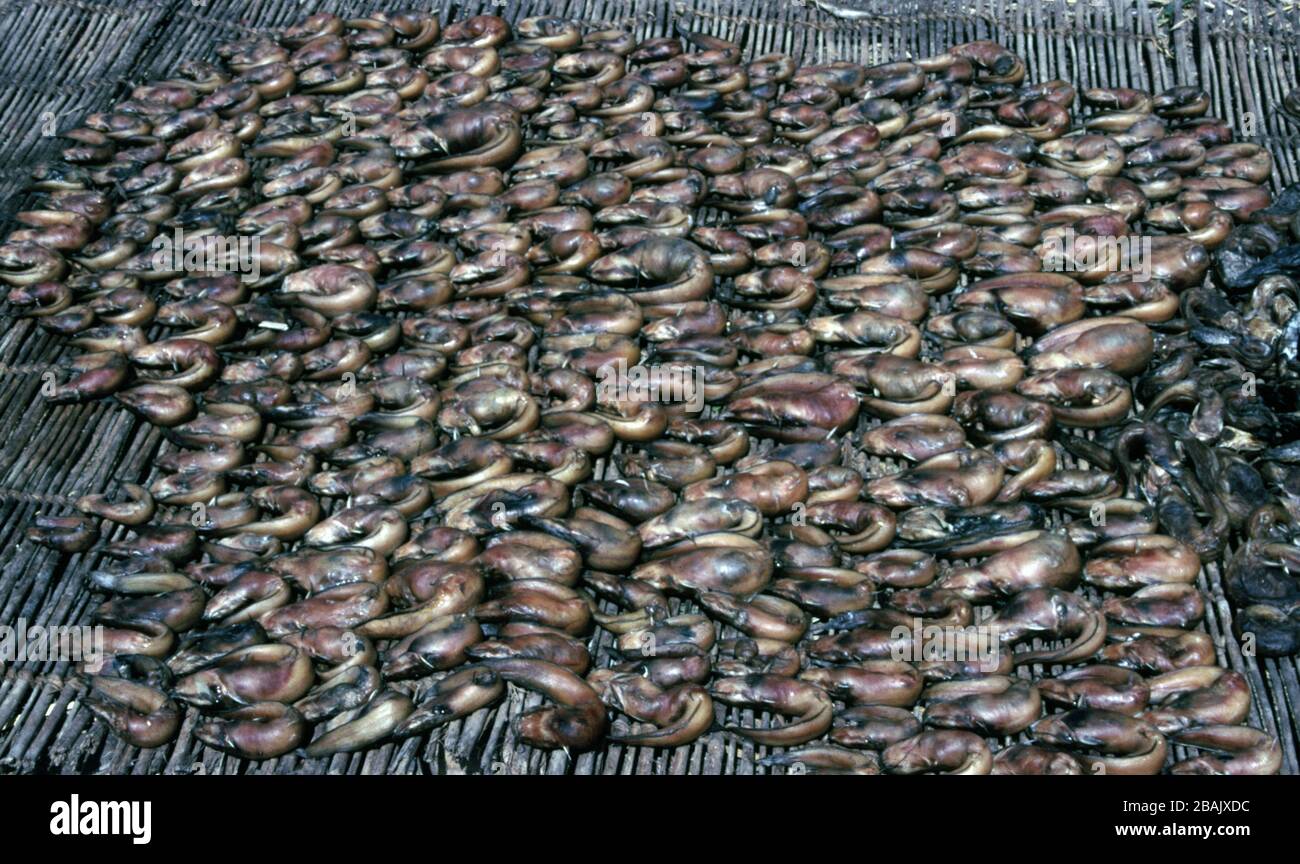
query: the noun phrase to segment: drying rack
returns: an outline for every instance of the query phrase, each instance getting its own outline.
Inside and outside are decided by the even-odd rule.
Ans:
[[[1278,109],[1284,95],[1300,85],[1300,4],[1294,0],[1171,0],[1058,0],[1054,2],[817,0],[543,0],[440,4],[442,22],[488,11],[510,19],[551,13],[597,28],[624,27],[640,38],[670,34],[677,25],[737,41],[749,57],[784,51],[807,63],[843,59],[866,64],[938,54],[951,45],[975,39],[994,39],[1024,57],[1031,80],[1068,79],[1080,87],[1129,87],[1156,92],[1176,84],[1199,84],[1212,95],[1211,114],[1226,120],[1242,138],[1269,146],[1275,158],[1274,192],[1300,179],[1300,126],[1290,125]],[[517,742],[510,719],[540,702],[540,697],[513,689],[505,701],[434,733],[324,760],[292,756],[249,763],[204,747],[192,734],[197,715],[191,709],[176,741],[164,748],[142,751],[120,742],[76,700],[67,661],[6,664],[0,683],[0,773],[410,774],[414,773],[741,774],[780,772],[757,764],[767,749],[718,730],[689,745],[667,751],[610,745],[591,753],[539,752]],[[0,0],[0,197],[0,231],[13,229],[12,215],[29,203],[24,187],[32,165],[57,155],[60,144],[47,130],[66,129],[120,98],[136,83],[170,75],[183,59],[210,57],[217,42],[275,30],[320,10],[351,16],[378,8],[431,8],[431,2],[327,0]],[[84,625],[97,601],[85,589],[84,574],[97,564],[92,554],[64,556],[24,541],[24,529],[37,512],[66,512],[69,498],[154,479],[153,460],[166,445],[160,431],[109,402],[75,406],[48,406],[39,395],[41,370],[72,352],[28,319],[4,318],[0,325],[0,555],[0,623]],[[1297,773],[1299,686],[1296,658],[1268,659],[1244,656],[1231,634],[1232,616],[1218,567],[1210,564],[1199,577],[1210,606],[1202,627],[1215,638],[1221,664],[1246,674],[1254,694],[1249,723],[1280,737],[1286,773]],[[613,637],[600,630],[590,645],[597,665],[605,665]],[[746,710],[729,715],[745,724],[764,721]],[[862,469],[879,474],[891,467],[874,460]]]

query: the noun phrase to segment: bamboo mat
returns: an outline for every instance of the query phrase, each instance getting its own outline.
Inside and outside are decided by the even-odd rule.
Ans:
[[[548,13],[580,20],[591,27],[625,27],[641,38],[671,33],[675,24],[738,41],[749,57],[780,51],[810,62],[842,58],[867,64],[935,54],[956,43],[993,38],[1024,57],[1032,80],[1068,78],[1077,85],[1160,90],[1175,84],[1200,84],[1212,94],[1212,113],[1274,152],[1276,189],[1300,181],[1300,127],[1289,126],[1275,106],[1300,83],[1300,5],[1288,0],[1217,0],[1213,4],[1120,0],[877,2],[870,0],[553,0],[443,4],[443,22],[486,11],[512,19]],[[747,774],[770,771],[756,763],[767,750],[717,731],[688,746],[666,751],[614,746],[586,754],[542,753],[518,744],[508,721],[540,698],[513,691],[505,702],[432,734],[330,759],[284,758],[249,764],[204,747],[191,736],[196,715],[190,711],[176,743],[145,752],[118,742],[63,685],[71,663],[8,664],[0,681],[0,773],[406,773]],[[58,153],[57,139],[42,133],[54,126],[65,129],[124,94],[133,83],[170,74],[184,58],[209,57],[216,43],[251,32],[275,30],[319,10],[351,15],[382,7],[429,6],[425,3],[341,0],[0,0],[0,230],[12,229],[12,214],[28,203],[23,188],[31,166]],[[41,368],[70,352],[27,319],[4,318],[0,328],[0,481],[0,622],[51,625],[85,623],[95,602],[83,586],[83,574],[97,564],[92,556],[62,556],[23,541],[23,529],[37,512],[66,512],[61,500],[153,478],[151,463],[163,445],[160,432],[113,405],[49,406],[38,395]],[[1297,773],[1299,686],[1296,660],[1244,658],[1231,634],[1231,616],[1217,566],[1209,566],[1199,584],[1211,600],[1203,627],[1217,640],[1220,662],[1247,675],[1255,696],[1249,722],[1281,737],[1285,773]],[[591,645],[597,664],[604,666],[612,638],[601,631]],[[764,719],[738,710],[731,717],[746,722]]]

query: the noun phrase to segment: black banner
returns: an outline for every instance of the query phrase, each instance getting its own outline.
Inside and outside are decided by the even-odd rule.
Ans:
[[[82,846],[229,851],[255,845],[259,852],[330,853],[370,849],[387,837],[398,843],[419,825],[419,836],[498,837],[512,846],[574,827],[576,842],[608,828],[615,848],[638,836],[653,844],[645,829],[673,838],[679,829],[711,835],[732,854],[750,846],[761,855],[786,827],[791,841],[803,833],[819,842],[836,836],[849,845],[868,840],[874,853],[883,845],[906,851],[937,836],[957,845],[968,828],[971,840],[1012,831],[1019,842],[1052,844],[1024,848],[1086,848],[1097,843],[1151,847],[1166,842],[1208,842],[1225,849],[1259,840],[1276,844],[1292,837],[1295,828],[1294,783],[1281,777],[1251,779],[1143,777],[1108,780],[985,778],[966,785],[928,778],[770,777],[639,777],[614,780],[573,777],[263,777],[193,776],[189,777],[23,777],[4,780],[9,841],[51,848]]]

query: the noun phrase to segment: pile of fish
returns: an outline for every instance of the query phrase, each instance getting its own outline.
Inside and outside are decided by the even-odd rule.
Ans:
[[[80,515],[41,516],[28,536],[65,552],[103,552],[111,563],[88,574],[108,650],[83,666],[79,700],[132,745],[156,748],[175,738],[187,708],[202,712],[193,734],[207,745],[251,759],[347,752],[426,732],[500,703],[511,684],[545,697],[516,720],[519,739],[535,748],[680,747],[717,728],[773,749],[765,765],[843,773],[1159,773],[1274,773],[1282,761],[1277,740],[1244,724],[1252,697],[1244,677],[1219,665],[1197,580],[1203,563],[1222,562],[1243,638],[1262,654],[1296,652],[1300,450],[1296,410],[1300,189],[1270,200],[1271,156],[1207,115],[1209,96],[1191,86],[1151,93],[1028,80],[1023,60],[991,41],[885,65],[809,64],[779,53],[745,61],[738,45],[699,33],[645,39],[554,18],[472,17],[443,27],[430,14],[379,14],[351,21],[320,13],[280,33],[218,45],[219,62],[190,62],[67,133],[63,159],[34,173],[40,200],[0,248],[9,304],[82,351],[48,382],[54,404],[109,398],[166,430],[157,481],[79,500]],[[988,651],[932,650],[934,634],[989,636]],[[592,668],[601,630],[614,638],[614,665]],[[128,526],[130,538],[100,542],[104,524]],[[777,719],[748,725],[734,707]]]

